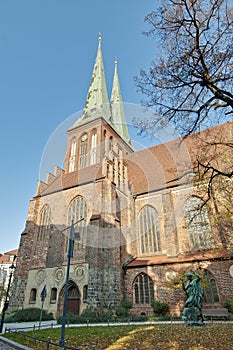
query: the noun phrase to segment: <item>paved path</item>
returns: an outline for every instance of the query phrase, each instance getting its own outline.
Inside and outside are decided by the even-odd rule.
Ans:
[[[33,350],[23,345],[17,343],[13,341],[6,339],[5,339],[0,336],[0,350]]]
[[[11,347],[8,345],[7,345],[0,341],[0,349],[3,350],[15,350],[15,349]]]

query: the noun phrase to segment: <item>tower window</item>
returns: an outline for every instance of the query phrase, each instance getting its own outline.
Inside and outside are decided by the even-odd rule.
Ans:
[[[113,138],[114,137],[110,136],[109,141],[109,150],[112,150],[113,148]]]
[[[69,172],[73,172],[75,170],[75,166],[76,150],[76,142],[74,139],[71,144],[70,158],[69,161]]]
[[[91,144],[91,153],[90,164],[92,165],[96,164],[97,158],[97,135],[95,132],[93,135],[92,133]]]
[[[88,139],[86,134],[82,136],[80,144],[80,168],[85,168],[87,164],[86,165],[87,159],[87,153]]]

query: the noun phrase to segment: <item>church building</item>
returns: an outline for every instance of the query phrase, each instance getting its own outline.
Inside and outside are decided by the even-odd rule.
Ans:
[[[191,269],[201,271],[206,281],[204,304],[210,307],[223,307],[226,300],[233,297],[233,266],[231,249],[232,245],[232,224],[225,230],[214,221],[219,206],[212,199],[203,207],[199,189],[194,187],[193,172],[194,154],[197,146],[192,136],[187,137],[182,143],[179,139],[138,151],[134,150],[127,125],[118,76],[118,66],[116,61],[110,101],[107,92],[102,55],[101,38],[99,38],[98,49],[88,93],[82,115],[67,131],[67,144],[63,170],[55,165],[54,173],[48,173],[46,182],[39,181],[36,195],[30,202],[25,228],[21,236],[14,281],[11,305],[18,308],[41,307],[41,293],[45,285],[47,292],[43,308],[57,316],[62,313],[66,278],[68,253],[71,230],[73,234],[73,245],[69,276],[67,311],[76,314],[80,314],[89,307],[101,310],[115,309],[121,301],[128,300],[132,302],[132,315],[149,315],[154,313],[150,302],[157,300],[169,303],[170,314],[180,314],[184,300],[184,294],[179,285],[180,278]],[[199,133],[205,138],[217,134],[220,128],[232,139],[232,123]]]

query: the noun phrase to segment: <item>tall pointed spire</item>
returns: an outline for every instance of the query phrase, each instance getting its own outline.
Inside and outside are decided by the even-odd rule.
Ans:
[[[84,109],[84,114],[86,113],[85,112],[94,108],[102,107],[104,105],[109,103],[107,91],[106,84],[104,69],[102,53],[102,49],[101,45],[102,39],[101,35],[99,35],[99,43],[94,67],[91,81]]]
[[[112,117],[112,124],[122,138],[129,143],[131,143],[125,116],[124,110],[121,93],[119,80],[117,67],[118,63],[116,59],[114,63],[115,63],[114,77],[113,81],[111,98],[110,102]]]
[[[98,116],[102,116],[104,118],[108,121],[110,121],[111,117],[110,107],[109,102],[106,84],[104,69],[102,51],[101,43],[103,38],[99,34],[98,42],[99,40],[97,53],[94,66],[91,80],[86,100],[84,109],[82,115],[80,119],[76,121],[72,128],[77,126],[87,119],[94,119]]]

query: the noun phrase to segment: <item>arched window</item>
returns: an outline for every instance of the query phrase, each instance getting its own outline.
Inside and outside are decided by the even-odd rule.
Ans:
[[[87,302],[88,294],[88,285],[85,285],[83,288],[83,302]]]
[[[74,231],[75,231],[73,256],[74,258],[77,254],[79,249],[85,245],[86,241],[86,229],[87,207],[86,202],[82,196],[78,196],[70,203],[68,211],[68,226],[71,226],[73,220],[74,226]],[[69,240],[67,236],[66,245],[66,249],[68,249],[68,242]],[[78,220],[83,219],[82,222]]]
[[[205,271],[204,276],[205,287],[204,288],[204,302],[209,304],[218,303],[219,301],[219,296],[216,282],[213,276],[209,271]]]
[[[49,232],[50,228],[50,225],[51,213],[50,209],[46,204],[42,209],[40,213],[39,224],[39,226],[37,238],[38,241],[44,241]]]
[[[71,147],[70,155],[69,164],[69,172],[73,172],[75,169],[75,165],[76,149],[76,140],[74,140],[76,139],[72,140]]]
[[[186,205],[185,210],[186,221],[188,229],[190,240],[190,244],[192,249],[198,250],[201,248],[211,247],[214,243],[213,236],[210,223],[207,207],[203,205],[203,201],[199,198],[193,197],[189,199]]]
[[[142,255],[146,254],[150,254],[158,252],[161,250],[160,235],[158,215],[157,211],[152,207],[147,205],[140,211],[139,218],[139,232],[140,252]]]
[[[119,196],[116,194],[116,217],[120,222],[121,218],[121,208]]]
[[[134,302],[137,304],[150,304],[153,302],[154,298],[154,288],[152,279],[146,274],[142,273],[136,277],[133,287],[134,289]]]
[[[82,136],[80,144],[80,156],[79,154],[80,162],[80,168],[84,168],[88,165],[86,164],[87,162],[87,153],[88,141],[87,134],[86,134]]]
[[[91,149],[90,160],[90,164],[92,165],[96,164],[97,158],[97,135],[95,132],[93,135],[92,133],[91,142]]]
[[[50,299],[50,303],[56,303],[57,297],[57,288],[52,288],[51,291]]]
[[[32,288],[30,292],[30,296],[29,303],[32,304],[36,303],[37,288],[36,290],[36,288]]]
[[[109,141],[109,150],[112,150],[113,148],[113,138],[114,137],[110,136]]]

